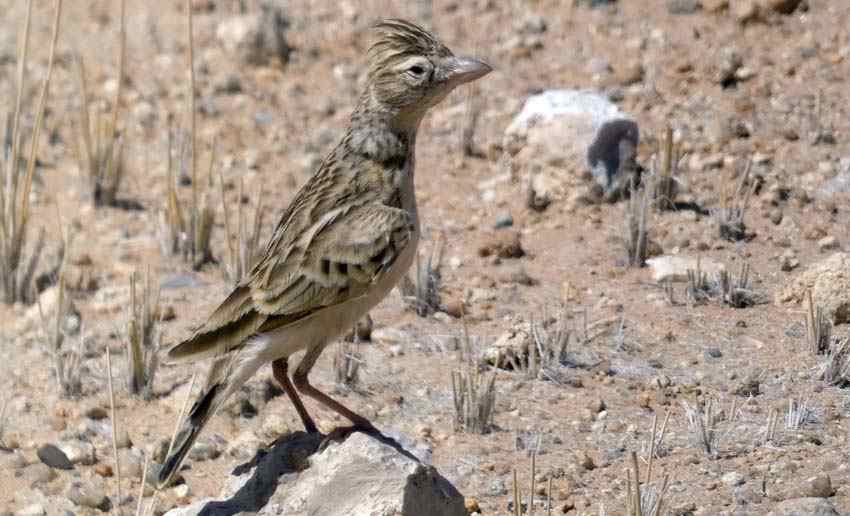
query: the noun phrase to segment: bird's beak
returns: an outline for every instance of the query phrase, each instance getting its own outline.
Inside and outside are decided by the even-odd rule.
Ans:
[[[480,60],[468,57],[456,57],[452,56],[446,61],[447,76],[447,80],[453,87],[476,80],[491,72],[493,67]]]

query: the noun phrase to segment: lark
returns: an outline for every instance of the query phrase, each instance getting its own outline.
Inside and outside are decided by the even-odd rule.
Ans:
[[[279,220],[262,257],[192,337],[168,350],[167,359],[173,362],[212,360],[205,386],[186,417],[174,445],[159,474],[159,485],[167,485],[206,424],[228,397],[239,389],[263,364],[271,363],[274,376],[290,399],[308,433],[319,432],[298,393],[305,395],[348,419],[352,425],[334,430],[339,435],[355,430],[378,432],[368,420],[321,392],[309,382],[308,375],[325,347],[379,303],[397,284],[414,261],[420,230],[414,186],[416,132],[426,112],[444,99],[454,88],[487,75],[492,67],[477,59],[457,56],[433,35],[409,21],[389,19],[375,25],[377,37],[367,54],[368,78],[344,136],[296,195]],[[290,378],[288,358],[303,349],[304,354]]]

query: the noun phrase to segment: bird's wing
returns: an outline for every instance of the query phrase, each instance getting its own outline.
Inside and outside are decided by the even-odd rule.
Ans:
[[[280,225],[276,233],[289,233],[288,238],[272,238],[263,259],[257,263],[249,277],[236,288],[192,337],[168,350],[168,358],[173,361],[204,358],[233,350],[251,335],[290,324],[327,307],[348,301],[365,293],[395,261],[410,240],[414,231],[412,218],[406,211],[374,202],[348,204],[326,213],[304,231],[298,232],[287,224]]]
[[[250,285],[255,309],[269,316],[292,316],[341,303],[360,296],[386,272],[409,242],[413,233],[413,219],[406,211],[377,202],[365,202],[343,206],[327,212],[308,230],[299,235],[285,252],[272,252],[255,268]]]

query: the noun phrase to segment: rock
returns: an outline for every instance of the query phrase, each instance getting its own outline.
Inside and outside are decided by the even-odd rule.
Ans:
[[[835,490],[833,489],[830,476],[825,474],[821,474],[803,480],[798,484],[789,490],[788,499],[801,498],[827,498],[835,494]]]
[[[59,476],[58,475],[55,470],[44,464],[37,463],[25,468],[23,476],[31,487],[35,487],[50,483]]]
[[[97,460],[95,448],[91,443],[80,441],[70,441],[70,442],[59,443],[59,448],[65,455],[72,464],[91,465],[95,464]]]
[[[407,516],[467,516],[464,497],[433,468],[399,452],[396,448],[360,433],[353,434],[340,444],[333,443],[321,452],[315,453],[322,437],[298,432],[278,444],[251,469],[237,469],[221,493],[221,501],[202,500],[167,512],[166,516],[193,516],[206,513],[212,507],[223,514],[233,514],[243,511],[259,515],[302,514],[320,514],[324,516],[343,516],[363,514],[399,514]],[[413,449],[408,452],[425,457],[427,450]]]
[[[58,287],[54,285],[46,289],[40,294],[37,302],[28,307],[23,317],[19,319],[14,330],[19,334],[24,334],[36,330],[41,331],[44,320],[54,323],[60,299]],[[79,313],[67,292],[66,291],[62,297],[62,313],[68,315],[63,319],[62,330],[70,334],[75,333],[73,327],[68,327],[69,324],[79,329]]]
[[[797,498],[784,501],[776,505],[772,511],[768,513],[768,516],[841,516],[827,499],[821,498]]]
[[[745,481],[744,477],[741,473],[733,471],[722,475],[721,480],[723,483],[731,487],[742,485]]]
[[[220,456],[226,444],[223,438],[215,435],[197,440],[189,452],[190,459],[194,461],[199,461],[214,460]]]
[[[818,248],[822,251],[830,250],[834,250],[840,247],[838,240],[833,236],[829,235],[822,238],[818,240]]]
[[[478,251],[479,256],[483,257],[496,256],[499,258],[520,258],[526,255],[522,246],[520,233],[516,231],[507,231],[503,230],[494,232],[490,235],[489,239],[479,246]]]
[[[501,335],[489,346],[484,351],[482,355],[485,362],[496,367],[511,369],[516,365],[520,365],[526,363],[528,358],[529,347],[532,342],[529,323],[517,325]]]
[[[356,324],[354,328],[346,335],[345,340],[351,342],[356,340],[360,342],[371,341],[374,324],[371,316],[368,314],[361,318]]]
[[[653,280],[659,283],[663,283],[668,281],[675,282],[684,282],[688,280],[688,270],[699,271],[709,275],[709,277],[719,274],[725,270],[725,265],[708,260],[681,256],[664,255],[648,259],[646,262],[651,268],[653,276]]]
[[[729,8],[729,0],[702,0],[702,7],[706,12],[713,13],[717,13]]]
[[[47,514],[46,509],[40,504],[31,504],[16,512],[15,511],[15,516],[43,516]]]
[[[758,0],[759,7],[769,11],[787,15],[793,13],[801,3],[801,0]]]
[[[668,13],[676,15],[680,15],[693,14],[699,11],[702,7],[700,0],[668,0],[666,1]]]
[[[281,63],[286,64],[289,60],[292,50],[286,39],[286,33],[289,28],[290,23],[283,10],[282,2],[276,2],[272,0],[266,0],[261,2],[260,8],[256,13],[227,17],[219,24],[216,30],[216,37],[226,49],[239,55],[242,60],[254,65],[266,65],[273,59],[279,59]]]
[[[542,212],[551,204],[553,196],[553,186],[548,178],[542,174],[534,174],[529,183],[528,188],[527,207],[536,211]]]
[[[400,344],[405,345],[412,342],[412,337],[405,331],[399,329],[388,327],[380,328],[374,330],[372,334],[372,341],[378,344],[387,345],[398,345]]]
[[[494,225],[494,229],[501,229],[513,226],[514,220],[510,212],[505,211],[496,215]]]
[[[567,164],[590,172],[602,189],[606,200],[616,199],[637,173],[636,152],[639,141],[639,128],[632,116],[623,112],[606,97],[594,92],[578,90],[549,90],[528,98],[520,113],[514,118],[505,131],[504,147],[514,154],[522,152],[521,156],[549,165],[560,166]]]
[[[254,457],[257,451],[265,446],[265,445],[253,431],[247,430],[238,435],[235,439],[231,440],[226,451],[229,456],[242,460],[249,460]],[[279,437],[288,433],[289,429],[285,426],[275,428],[276,432],[271,438],[277,439]]]
[[[85,485],[80,482],[72,482],[66,490],[65,495],[71,502],[78,506],[98,509],[105,512],[110,510],[111,506],[111,502],[100,487],[92,485]]]
[[[824,310],[826,315],[831,318],[834,325],[850,322],[850,253],[836,253],[828,258],[811,266],[807,270],[796,277],[778,293],[775,300],[777,304],[785,304],[790,303],[801,304],[807,297],[807,291],[811,290],[813,302]]]
[[[756,0],[738,0],[732,4],[733,6],[733,14],[738,23],[745,24],[755,21],[759,18],[759,8],[755,1]]]
[[[37,455],[41,462],[50,467],[56,469],[69,470],[73,469],[73,465],[65,453],[54,445],[48,444],[41,447],[37,450]]]

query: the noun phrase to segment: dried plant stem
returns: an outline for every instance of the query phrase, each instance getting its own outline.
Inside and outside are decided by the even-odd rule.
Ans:
[[[143,504],[144,492],[150,460],[150,455],[146,452],[145,457],[142,473],[137,504],[135,516],[143,516],[143,511],[144,506]]]
[[[121,504],[122,500],[121,485],[121,479],[120,460],[118,455],[117,438],[118,426],[116,416],[111,357],[109,346],[106,346],[106,353],[107,370],[110,405],[110,416],[112,423],[112,446],[115,466],[116,480],[117,501],[118,513],[122,515]]]
[[[22,260],[27,237],[30,205],[30,197],[40,136],[44,121],[46,103],[53,71],[62,10],[62,0],[56,0],[47,69],[39,96],[36,111],[36,117],[30,144],[29,155],[23,185],[19,185],[18,170],[18,162],[22,147],[20,122],[28,53],[32,11],[32,0],[27,2],[27,10],[23,36],[18,57],[18,87],[11,130],[11,134],[6,137],[6,150],[3,154],[7,156],[5,181],[0,184],[0,256],[0,286],[2,286],[4,303],[12,303],[19,300],[27,301],[31,291],[26,271],[22,276],[21,271],[34,270],[41,251],[37,248],[27,260]]]

